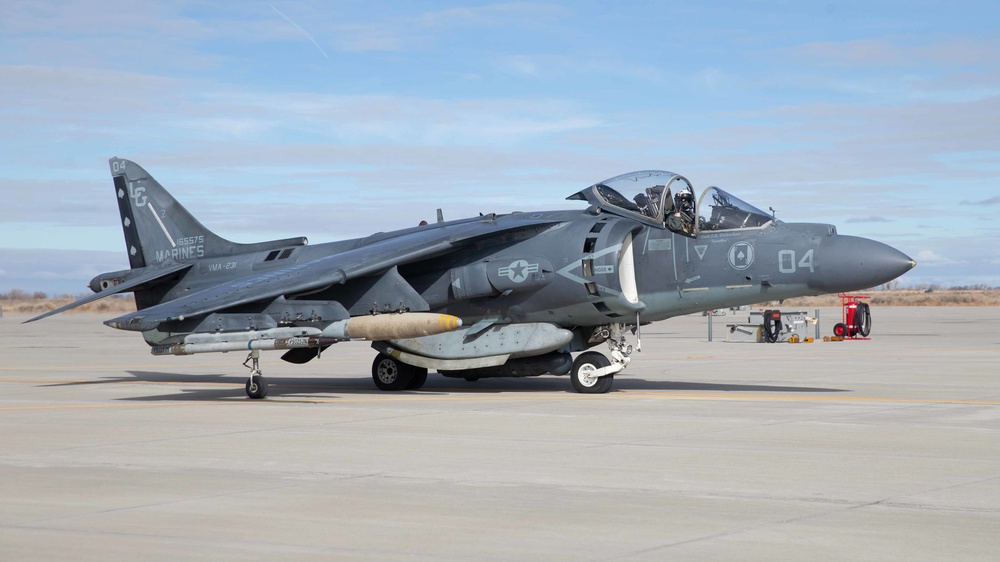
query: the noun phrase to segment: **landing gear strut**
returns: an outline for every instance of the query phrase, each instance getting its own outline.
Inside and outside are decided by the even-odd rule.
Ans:
[[[248,397],[252,399],[262,399],[266,397],[268,392],[268,385],[259,368],[259,361],[260,351],[256,349],[251,351],[243,365],[251,370],[251,374],[246,383],[245,387]]]

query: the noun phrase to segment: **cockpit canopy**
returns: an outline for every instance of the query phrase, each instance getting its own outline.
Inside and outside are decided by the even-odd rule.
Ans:
[[[620,175],[597,183],[569,197],[570,200],[584,200],[604,211],[633,219],[658,228],[666,228],[683,235],[695,237],[699,231],[714,231],[760,227],[771,221],[773,217],[717,187],[708,187],[699,199],[695,198],[692,186],[686,178],[672,172],[659,170],[645,170]]]
[[[698,224],[698,231],[716,231],[758,227],[763,226],[772,221],[773,217],[765,212],[717,187],[712,186],[706,189],[702,194],[698,208],[699,213]]]
[[[633,218],[649,225],[663,228],[674,213],[688,213],[688,229],[693,235],[694,229],[695,199],[692,187],[686,178],[668,171],[646,170],[624,174],[597,183],[569,197],[568,199],[585,200],[605,211]],[[622,193],[629,194],[628,198]]]

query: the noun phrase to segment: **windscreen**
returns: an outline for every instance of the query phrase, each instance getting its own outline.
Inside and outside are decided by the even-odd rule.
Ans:
[[[713,231],[760,227],[771,221],[772,217],[763,211],[717,187],[710,187],[703,193],[698,205],[699,231]]]

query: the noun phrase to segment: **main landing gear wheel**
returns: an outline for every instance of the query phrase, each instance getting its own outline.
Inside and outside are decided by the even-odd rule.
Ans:
[[[251,369],[251,374],[245,385],[245,389],[248,397],[252,399],[262,399],[266,397],[268,393],[268,385],[265,378],[261,375],[261,371],[259,367],[259,361],[260,351],[256,349],[251,351],[243,365]]]
[[[576,391],[582,393],[607,393],[612,389],[614,374],[600,377],[593,376],[594,371],[611,365],[611,361],[601,353],[595,352],[586,352],[579,355],[573,363],[571,374],[571,382]]]
[[[426,368],[412,367],[414,374],[410,381],[406,386],[406,390],[419,390],[426,382],[428,374],[428,370]]]
[[[372,367],[372,374],[373,380],[377,388],[384,391],[398,391],[407,389],[409,385],[417,374],[417,368],[401,362],[391,356],[379,352],[374,361]],[[424,370],[424,379],[426,379],[426,370]]]

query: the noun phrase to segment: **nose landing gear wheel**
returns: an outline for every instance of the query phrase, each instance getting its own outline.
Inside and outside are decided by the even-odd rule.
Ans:
[[[571,382],[576,391],[582,393],[606,393],[610,391],[613,385],[614,375],[607,375],[600,377],[593,376],[594,371],[611,365],[611,361],[601,353],[595,352],[586,352],[579,355],[573,363],[571,374]]]
[[[415,374],[416,368],[401,362],[391,356],[379,352],[374,361],[372,367],[372,374],[373,380],[377,388],[384,391],[397,391],[406,389],[413,379]],[[426,377],[426,370],[423,375]]]

